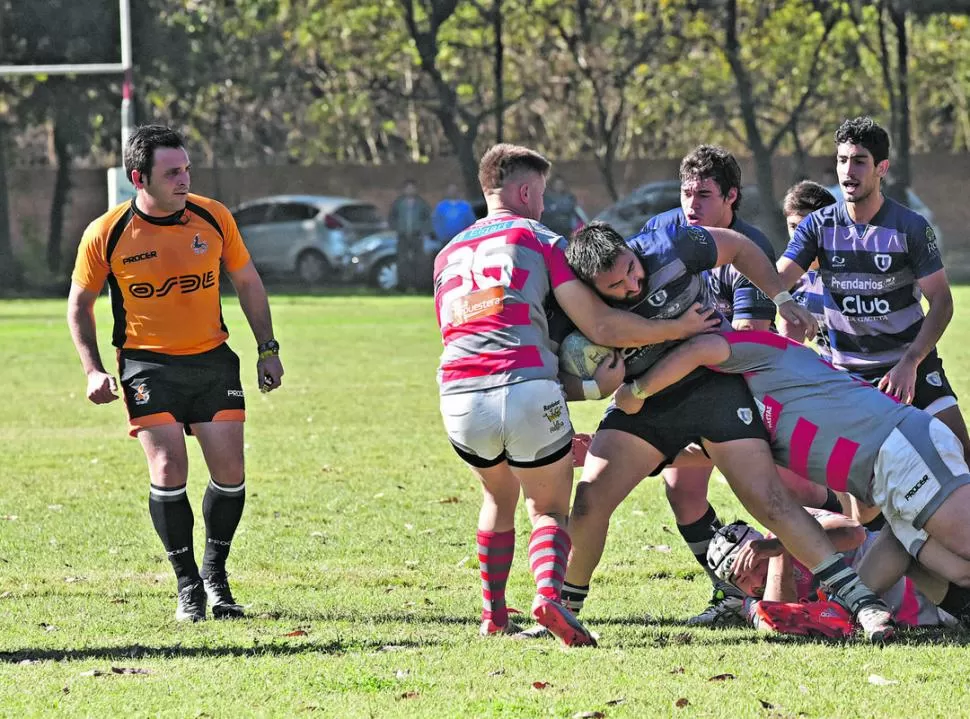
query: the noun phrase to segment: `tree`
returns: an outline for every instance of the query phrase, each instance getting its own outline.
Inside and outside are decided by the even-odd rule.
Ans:
[[[670,11],[671,3],[660,0],[637,0],[633,2],[617,3],[610,0],[572,0],[552,3],[544,7],[545,15],[566,50],[592,104],[592,113],[584,119],[594,156],[608,192],[615,201],[619,197],[615,177],[615,163],[624,125],[628,120],[637,79],[668,59],[665,55],[675,55],[679,49],[679,26],[678,15]]]
[[[772,158],[792,132],[819,92],[829,38],[843,16],[840,4],[814,0],[795,0],[767,5],[749,0],[727,0],[716,5],[722,13],[706,12],[711,28],[702,34],[720,52],[729,69],[737,95],[741,129],[736,135],[751,151],[762,201],[768,207],[777,207]],[[781,213],[774,213],[774,226],[763,228],[779,244],[787,234]],[[725,113],[726,128],[734,130],[731,114]]]

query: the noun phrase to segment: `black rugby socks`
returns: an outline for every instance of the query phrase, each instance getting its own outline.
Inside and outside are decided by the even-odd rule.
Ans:
[[[150,487],[149,507],[150,515],[156,532],[161,540],[177,578],[179,590],[200,581],[199,571],[194,557],[192,537],[194,518],[186,491],[186,485],[172,488],[160,487],[153,484]]]
[[[245,481],[235,486],[218,484],[210,478],[203,500],[203,515],[206,528],[206,542],[203,560],[202,573],[206,578],[225,573],[226,562],[234,535],[242,516],[245,502]]]

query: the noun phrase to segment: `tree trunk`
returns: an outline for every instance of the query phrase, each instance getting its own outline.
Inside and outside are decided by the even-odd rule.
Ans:
[[[761,197],[761,203],[769,220],[770,226],[760,228],[769,238],[777,250],[782,250],[787,236],[787,228],[783,217],[777,209],[778,203],[775,197],[771,150],[765,143],[757,123],[756,104],[751,80],[740,56],[740,43],[737,32],[737,0],[728,0],[724,51],[736,82],[747,143],[752,153],[755,164],[757,181]]]
[[[63,116],[55,112],[52,131],[53,148],[56,161],[56,173],[49,218],[49,229],[46,258],[48,270],[55,275],[60,271],[62,250],[64,212],[68,199],[70,188],[70,173],[72,160],[67,139],[68,134]]]
[[[896,149],[893,174],[895,181],[893,187],[889,188],[891,196],[898,201],[906,203],[906,190],[911,184],[910,149],[910,128],[911,122],[908,87],[908,40],[905,12],[891,6],[889,9],[890,17],[895,28],[897,43],[897,69],[898,85],[896,94],[897,110],[897,136],[893,138]]]
[[[13,252],[10,228],[10,221],[8,199],[8,188],[6,172],[7,167],[6,152],[6,140],[7,128],[5,124],[0,121],[0,293],[14,289],[22,289],[24,285],[22,270]]]
[[[492,13],[494,40],[494,74],[496,101],[496,143],[504,142],[504,113],[505,109],[504,96],[504,66],[503,25],[502,0],[494,0],[494,5]]]

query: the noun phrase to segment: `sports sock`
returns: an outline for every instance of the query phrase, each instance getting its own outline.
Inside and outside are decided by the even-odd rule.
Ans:
[[[820,509],[839,514],[844,514],[844,510],[838,497],[832,489],[827,488],[827,493],[825,501],[820,508]]]
[[[203,513],[206,529],[206,543],[203,559],[202,574],[206,577],[224,573],[227,558],[231,548],[231,543],[243,512],[245,501],[245,481],[236,486],[222,485],[210,479],[203,500]]]
[[[722,526],[713,507],[708,503],[708,509],[702,517],[692,523],[684,525],[677,524],[677,528],[698,563],[705,571],[716,586],[723,584],[717,579],[707,562],[707,553],[709,545],[718,530]]]
[[[854,615],[861,609],[872,604],[884,604],[860,579],[855,570],[847,565],[842,554],[836,553],[831,555],[816,567],[811,570],[813,574],[827,592],[846,606],[849,610]]]
[[[573,585],[564,581],[561,592],[562,604],[575,615],[578,615],[582,609],[589,591],[589,585]]]
[[[970,618],[970,589],[961,587],[951,582],[943,599],[938,606],[961,621],[966,623]]]
[[[530,536],[529,549],[530,564],[537,587],[537,593],[553,601],[560,602],[568,555],[571,548],[571,540],[566,530],[558,526],[544,526],[534,530]]]
[[[200,580],[199,571],[194,557],[192,536],[194,521],[192,510],[187,496],[186,485],[172,488],[160,487],[153,484],[150,487],[149,507],[150,515],[156,532],[161,540],[176,576],[179,590]]]
[[[515,544],[515,531],[496,532],[479,530],[476,535],[482,585],[483,608],[482,617],[483,621],[490,620],[497,626],[505,626],[508,622],[508,615],[505,594],[506,585],[513,559]]]

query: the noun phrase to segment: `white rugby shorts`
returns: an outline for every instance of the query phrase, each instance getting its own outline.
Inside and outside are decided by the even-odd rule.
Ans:
[[[514,466],[541,466],[547,458],[563,456],[563,449],[571,446],[573,431],[563,390],[557,381],[543,379],[526,381],[486,390],[445,395],[440,398],[440,409],[448,436],[460,456],[473,466],[486,467],[493,466],[504,460]]]
[[[928,520],[954,490],[965,484],[970,484],[970,470],[964,458],[962,444],[952,431],[938,419],[933,418],[928,422],[902,422],[890,435],[880,448],[875,465],[872,493],[874,502],[881,508],[894,534],[912,556],[916,557],[929,536],[923,528]]]

